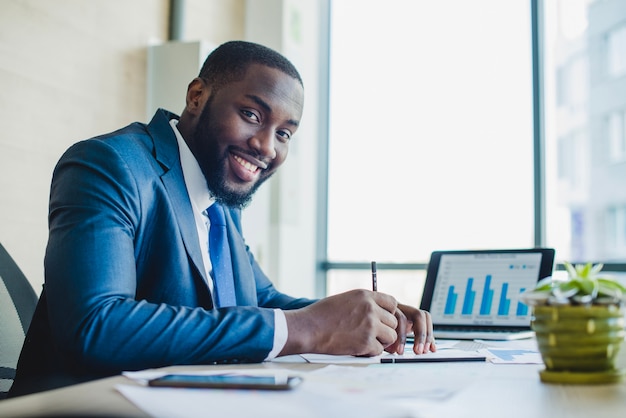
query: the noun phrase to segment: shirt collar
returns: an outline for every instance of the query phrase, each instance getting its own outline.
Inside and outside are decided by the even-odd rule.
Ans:
[[[214,199],[212,198],[203,173],[197,161],[181,134],[177,128],[178,120],[173,118],[170,123],[177,139],[180,156],[180,160],[182,168],[184,179],[190,199],[195,210],[201,213],[214,203]]]

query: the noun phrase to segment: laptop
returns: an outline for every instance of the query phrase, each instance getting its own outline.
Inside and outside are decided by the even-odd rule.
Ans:
[[[552,275],[554,264],[555,250],[548,248],[523,249],[465,250],[435,251],[431,254],[420,308],[430,312],[434,328],[434,338],[452,339],[514,340],[533,337],[531,328],[531,309],[520,300],[520,294],[533,288],[539,280]]]

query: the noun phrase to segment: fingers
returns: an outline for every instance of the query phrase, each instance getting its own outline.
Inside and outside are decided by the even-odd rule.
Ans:
[[[393,312],[393,316],[382,313],[380,317],[381,323],[387,325],[377,333],[377,338],[387,352],[394,353],[403,354],[405,348],[407,332],[413,331],[414,335],[414,340],[413,351],[417,354],[423,354],[437,350],[434,338],[432,320],[429,312],[409,306],[397,304],[396,300],[392,297],[383,293],[375,292],[373,296],[377,304],[383,309],[389,312]],[[392,328],[396,331],[392,335],[388,332]],[[395,305],[395,310],[391,310]],[[391,340],[387,338],[396,338]]]
[[[422,354],[436,351],[436,347],[433,332],[432,320],[429,312],[421,310],[415,310],[413,318],[414,345],[413,349],[416,354]]]
[[[381,345],[378,350],[374,355],[380,354],[385,348],[397,342],[397,335],[396,331],[399,327],[399,323],[402,319],[406,323],[406,318],[403,313],[398,314],[397,301],[392,296],[378,292],[368,292],[370,297],[375,303],[376,308],[374,314],[376,319],[380,325],[376,327],[375,334],[376,339]]]
[[[397,321],[397,326],[395,329],[397,335],[395,341],[389,346],[385,347],[385,351],[392,353],[403,354],[406,342],[407,333],[411,329],[410,322],[408,321],[406,316],[400,309],[396,309],[395,314]]]
[[[397,308],[397,303],[393,297],[380,293],[372,292],[372,296],[377,306],[374,320],[379,322],[375,332],[376,338],[380,345],[374,355],[378,355],[387,347],[397,342],[397,330],[402,320],[406,324],[406,317]]]

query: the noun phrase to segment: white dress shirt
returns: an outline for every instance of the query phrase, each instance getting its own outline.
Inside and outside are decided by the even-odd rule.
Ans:
[[[212,277],[208,238],[208,232],[210,224],[206,209],[215,202],[211,196],[205,178],[197,161],[177,128],[178,120],[172,119],[170,124],[177,138],[181,164],[185,183],[192,206],[202,254],[206,277],[212,295],[214,295]],[[265,360],[270,360],[276,357],[280,352],[286,343],[288,335],[288,330],[285,315],[283,311],[279,309],[274,309],[275,327],[273,347]]]

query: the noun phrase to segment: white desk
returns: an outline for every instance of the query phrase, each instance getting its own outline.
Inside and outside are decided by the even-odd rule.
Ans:
[[[626,413],[626,383],[592,386],[575,386],[544,384],[539,381],[538,371],[544,367],[540,365],[503,365],[470,362],[466,363],[427,363],[404,365],[377,365],[372,368],[372,374],[379,367],[410,367],[416,377],[416,385],[427,386],[437,379],[462,380],[468,383],[448,398],[417,402],[414,417],[471,417],[490,418],[512,417],[535,418],[578,417],[583,418],[624,417]],[[61,389],[0,401],[0,417],[50,417],[54,416],[129,417],[144,417],[148,416],[115,390],[115,384],[138,385],[122,375]],[[211,369],[254,368],[285,368],[306,373],[325,366],[320,364],[286,363],[265,363],[261,365],[238,366],[207,366]],[[206,365],[166,368],[178,371],[207,369]],[[291,418],[310,415],[292,411],[288,414],[274,414],[276,418],[287,416]],[[626,364],[626,353],[621,352],[619,364]],[[323,417],[338,416],[333,409]],[[207,416],[210,416],[210,406],[207,406]]]

